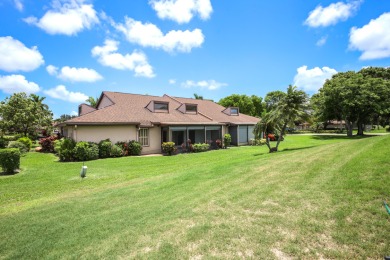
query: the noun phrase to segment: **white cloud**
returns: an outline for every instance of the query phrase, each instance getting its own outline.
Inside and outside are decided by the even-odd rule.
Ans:
[[[359,7],[362,1],[358,0],[359,1],[354,1],[347,3],[339,2],[333,3],[326,7],[322,7],[321,5],[317,6],[314,10],[309,13],[309,17],[306,19],[305,24],[311,27],[324,27],[337,24],[338,22],[346,20],[352,16]]]
[[[48,65],[46,68],[47,72],[51,75],[53,76],[57,75],[58,71],[58,67],[56,67],[52,65]]]
[[[181,84],[183,88],[184,87],[187,88],[198,87],[203,89],[214,90],[227,85],[226,83],[221,83],[214,80],[205,80],[196,82],[191,80],[187,80]]]
[[[210,0],[152,0],[148,2],[157,13],[158,17],[162,19],[169,19],[177,22],[178,23],[188,23],[197,13],[201,19],[205,20],[209,19],[211,14],[213,10]]]
[[[10,36],[0,37],[0,69],[8,72],[21,71],[32,71],[36,69],[44,63],[43,58],[41,54],[38,50],[36,46],[31,48],[27,48],[24,44]]]
[[[78,68],[66,66],[64,67],[58,72],[58,68],[52,65],[48,65],[46,69],[50,75],[55,76],[63,80],[65,80],[73,82],[95,82],[99,80],[104,79],[103,78],[99,73],[92,69],[84,68]]]
[[[173,85],[176,84],[176,79],[170,79],[169,82],[169,84]]]
[[[302,66],[297,69],[297,73],[294,78],[294,85],[306,91],[317,91],[322,87],[326,80],[326,79],[330,79],[333,75],[337,73],[338,72],[334,69],[327,67],[323,67],[322,69],[318,67],[312,68],[314,69],[307,69],[307,66]]]
[[[203,44],[204,40],[204,35],[200,29],[195,29],[191,31],[187,30],[184,31],[180,30],[172,30],[164,35],[162,31],[154,24],[148,23],[143,24],[142,22],[133,20],[133,19],[126,17],[125,20],[125,24],[114,24],[114,27],[125,35],[128,41],[134,43],[138,44],[144,47],[160,48],[168,52],[172,52],[176,51],[183,52],[190,52],[194,48],[199,47]]]
[[[28,94],[35,93],[40,91],[40,88],[36,83],[27,81],[25,77],[22,75],[13,75],[1,76],[0,74],[0,88],[4,93],[11,94],[20,92],[24,92]]]
[[[72,116],[78,116],[78,112],[74,111],[73,111],[69,114]]]
[[[74,103],[84,103],[87,98],[88,100],[88,96],[80,92],[74,92],[68,91],[64,85],[60,85],[56,87],[48,90],[45,90],[44,93],[53,98],[62,100]]]
[[[20,0],[14,0],[15,7],[18,11],[22,12],[24,8],[23,2]]]
[[[146,56],[143,52],[135,50],[132,54],[127,54],[123,55],[117,52],[118,48],[119,42],[111,40],[106,40],[103,46],[95,46],[92,50],[92,55],[98,58],[99,63],[106,66],[121,70],[130,70],[135,72],[135,76],[151,78],[155,76],[152,66],[149,64]]]
[[[376,19],[372,20],[361,28],[353,27],[350,32],[349,48],[353,50],[358,50],[363,52],[359,59],[363,60],[378,59],[383,58],[390,57],[390,12],[383,14]]]
[[[90,29],[93,24],[100,23],[96,12],[94,9],[92,4],[84,4],[84,0],[53,0],[52,9],[46,12],[43,17],[39,19],[32,16],[24,19],[24,21],[28,23],[36,26],[40,28],[46,32],[50,34],[62,34],[70,36],[75,35],[79,32],[85,29]]]
[[[316,43],[316,45],[320,47],[326,44],[328,36],[324,36],[320,38]]]

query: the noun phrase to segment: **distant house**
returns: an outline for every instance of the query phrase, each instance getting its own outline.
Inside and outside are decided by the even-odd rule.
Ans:
[[[166,95],[161,97],[155,96],[131,94],[105,91],[101,94],[96,108],[83,103],[79,107],[79,116],[59,124],[62,135],[78,141],[87,141],[98,142],[108,138],[113,142],[135,140],[139,141],[143,147],[142,154],[160,153],[162,142],[172,141],[178,146],[186,144],[188,139],[193,143],[214,143],[218,139],[222,140],[225,133],[232,134],[232,145],[241,145],[248,144],[249,140],[254,137],[252,132],[255,124],[261,119],[240,113],[238,107],[225,108],[212,101],[186,98],[173,97]]]

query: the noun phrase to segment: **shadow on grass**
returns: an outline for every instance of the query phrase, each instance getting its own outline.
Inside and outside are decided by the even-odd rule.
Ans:
[[[309,138],[319,140],[353,140],[364,139],[366,138],[378,136],[379,135],[367,135],[359,136],[355,135],[351,137],[349,137],[345,135],[313,135]]]
[[[0,172],[0,177],[10,176],[15,175],[19,173],[18,169],[17,171],[16,171],[12,173]]]
[[[278,154],[281,153],[294,151],[299,150],[303,150],[313,148],[317,146],[307,146],[305,147],[289,148],[281,149],[283,150],[278,150],[277,152],[273,152],[274,154]],[[255,156],[259,156],[263,155],[270,154],[269,152],[262,152],[264,153],[259,153],[252,155]]]

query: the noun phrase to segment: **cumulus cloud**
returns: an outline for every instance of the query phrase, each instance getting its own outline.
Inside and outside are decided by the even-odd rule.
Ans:
[[[56,87],[48,90],[43,91],[45,94],[53,98],[62,100],[74,103],[80,103],[85,102],[86,99],[88,99],[88,96],[80,92],[74,92],[68,91],[64,85],[60,85]]]
[[[184,31],[180,30],[172,30],[164,35],[162,31],[155,25],[150,23],[143,23],[127,17],[125,19],[125,24],[113,24],[116,29],[124,34],[129,42],[135,43],[140,45],[144,47],[151,47],[164,50],[168,52],[172,52],[176,51],[181,52],[190,52],[194,48],[199,47],[203,44],[204,40],[204,35],[200,29],[195,29],[191,31],[187,30]]]
[[[58,74],[58,67],[56,67],[52,65],[48,65],[46,68],[47,71],[50,75],[55,76]]]
[[[177,22],[178,23],[188,23],[194,16],[198,14],[203,21],[209,19],[211,14],[213,10],[210,0],[152,0],[148,2],[157,13],[158,17],[162,19],[169,19]]]
[[[328,67],[324,67],[322,68],[316,67],[312,69],[308,69],[308,67],[306,66],[302,66],[297,69],[297,73],[294,78],[294,85],[306,91],[318,91],[323,85],[325,83],[326,79],[330,79],[333,75],[337,73],[338,72],[334,69]]]
[[[99,80],[104,79],[103,78],[99,73],[92,69],[84,68],[78,68],[66,66],[64,67],[59,71],[58,72],[58,68],[52,65],[50,65],[45,68],[50,75],[55,76],[63,80],[74,82],[95,82]]]
[[[78,116],[78,112],[77,111],[73,111],[69,114],[72,116]]]
[[[170,79],[169,82],[169,84],[173,85],[176,84],[176,79]]]
[[[123,55],[117,52],[118,48],[119,42],[111,40],[106,40],[103,46],[95,46],[92,50],[92,56],[97,57],[100,64],[117,69],[122,70],[129,70],[135,72],[135,76],[151,78],[155,76],[152,66],[149,64],[146,56],[143,52],[135,50],[132,54],[127,54]]]
[[[35,93],[40,91],[40,88],[36,83],[28,81],[23,75],[13,75],[1,76],[0,74],[0,88],[4,93],[11,94],[20,92],[24,92],[28,94]]]
[[[8,72],[23,71],[32,71],[36,69],[44,63],[44,60],[41,54],[38,50],[36,46],[31,48],[27,48],[24,44],[10,36],[0,37],[0,69]]]
[[[320,38],[316,43],[316,45],[320,47],[326,44],[328,36],[324,36]]]
[[[308,17],[305,22],[305,24],[311,27],[324,27],[337,24],[338,22],[347,20],[349,18],[354,15],[356,11],[359,7],[362,2],[361,0],[354,1],[347,3],[339,2],[330,4],[329,6],[323,7],[320,5],[310,12]]]
[[[191,80],[187,80],[181,84],[183,86],[181,87],[189,88],[198,87],[203,89],[214,90],[227,85],[226,83],[221,83],[214,80],[204,80],[196,82]]]
[[[353,50],[358,50],[363,52],[359,59],[363,60],[378,59],[383,58],[390,57],[390,12],[383,14],[376,19],[372,20],[361,28],[353,27],[350,32],[349,48]]]
[[[14,0],[14,4],[16,9],[21,12],[23,11],[24,7],[23,2],[20,0]]]
[[[99,23],[99,20],[96,12],[94,9],[92,4],[84,4],[84,0],[54,0],[52,3],[52,8],[45,13],[43,17],[39,19],[36,17],[31,16],[23,20],[28,23],[36,26],[40,28],[49,34],[62,34],[70,36],[75,35],[79,32],[85,29],[90,29],[92,25]]]

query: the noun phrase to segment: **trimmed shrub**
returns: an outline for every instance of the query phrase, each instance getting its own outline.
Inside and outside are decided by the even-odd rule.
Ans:
[[[129,155],[133,155],[137,156],[141,155],[142,147],[140,143],[136,141],[133,140],[128,143],[128,153]]]
[[[66,162],[75,160],[74,159],[74,150],[76,143],[71,139],[67,138],[63,138],[59,140],[54,141],[56,142],[54,143],[59,145],[57,146],[56,144],[55,149],[59,156],[61,162],[62,161],[66,161]]]
[[[102,158],[106,158],[110,157],[111,150],[112,144],[110,140],[108,139],[100,141],[98,146],[99,150],[99,157]]]
[[[210,145],[206,143],[196,143],[198,144],[194,144],[193,147],[193,152],[197,153],[202,152],[208,151],[210,147]]]
[[[174,154],[176,151],[175,143],[173,142],[165,142],[163,143],[162,144],[162,150],[165,154],[170,155]]]
[[[99,152],[98,145],[94,143],[88,142],[78,142],[75,147],[74,150],[74,155],[75,159],[79,161],[83,161],[94,160],[99,158]]]
[[[113,157],[121,157],[123,156],[122,149],[122,148],[117,145],[112,145],[110,151],[110,156]]]
[[[225,133],[223,142],[224,144],[224,148],[228,148],[226,147],[230,146],[231,140],[231,136],[230,134],[226,134]]]
[[[1,149],[0,152],[0,165],[2,169],[5,173],[10,174],[14,173],[20,166],[20,154],[21,156],[19,149],[15,148],[9,148],[7,149]]]
[[[4,137],[0,137],[0,149],[7,147],[8,143],[8,142]]]
[[[27,153],[29,149],[22,143],[18,141],[11,141],[10,143],[9,141],[8,148],[15,148],[19,149],[20,153],[23,154]]]
[[[26,137],[22,137],[20,138],[16,141],[23,143],[28,149],[28,151],[31,150],[32,144],[32,140],[30,138]]]
[[[39,144],[41,145],[42,149],[41,151],[44,152],[49,152],[53,153],[54,151],[54,141],[58,139],[57,138],[56,136],[48,136],[50,137],[42,138],[40,139]]]

